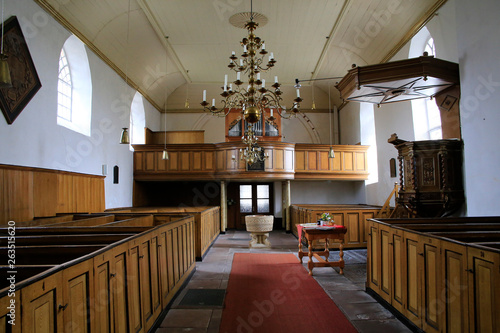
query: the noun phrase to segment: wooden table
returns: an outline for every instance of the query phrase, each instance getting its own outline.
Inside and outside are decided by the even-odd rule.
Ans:
[[[312,271],[314,267],[340,267],[340,274],[343,274],[343,269],[345,265],[343,258],[343,249],[344,237],[347,230],[345,227],[337,228],[324,228],[320,229],[316,228],[310,228],[304,227],[299,229],[299,251],[298,253],[301,264],[302,262],[302,258],[307,255],[309,259],[308,263],[309,275],[313,276]],[[328,261],[330,251],[328,248],[328,239],[336,240],[340,241],[339,251],[340,261]],[[324,251],[313,251],[312,244],[314,240],[319,240],[324,238],[325,242],[325,247]],[[301,230],[308,243],[308,252],[302,251]],[[312,257],[317,258],[319,262],[313,262]],[[321,256],[325,256],[324,260]]]

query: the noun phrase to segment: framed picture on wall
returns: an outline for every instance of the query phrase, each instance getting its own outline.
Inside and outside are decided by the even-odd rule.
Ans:
[[[41,87],[41,83],[38,76],[21,28],[16,16],[12,16],[4,24],[3,45],[4,54],[7,55],[7,61],[10,71],[12,87],[0,89],[0,106],[8,124],[12,124],[33,97]]]

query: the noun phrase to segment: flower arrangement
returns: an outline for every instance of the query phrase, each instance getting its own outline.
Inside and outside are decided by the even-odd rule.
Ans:
[[[322,226],[325,225],[332,225],[333,223],[332,217],[331,217],[329,213],[323,213],[319,218],[319,219],[317,222],[317,224]]]
[[[330,221],[332,219],[329,213],[324,213],[320,216],[320,220],[325,221]]]

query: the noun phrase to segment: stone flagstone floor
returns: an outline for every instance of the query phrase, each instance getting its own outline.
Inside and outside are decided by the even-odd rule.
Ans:
[[[234,253],[293,253],[297,256],[298,246],[297,240],[292,234],[288,234],[283,231],[274,231],[270,233],[270,241],[273,246],[269,249],[249,249],[250,235],[245,231],[239,231],[229,230],[226,234],[220,235],[202,262],[196,262],[196,271],[186,287],[179,293],[156,333],[176,333],[180,332],[203,333],[218,333],[222,314],[221,306],[213,306],[185,307],[180,304],[189,289],[226,289],[231,268]],[[338,274],[338,268],[313,268],[314,277],[330,296],[359,332],[368,333],[376,332],[393,333],[412,332],[381,305],[365,292],[366,268],[366,250],[347,250],[343,252],[346,265],[343,275]],[[338,250],[330,254],[331,261],[338,257]],[[303,258],[303,265],[307,268],[307,258]]]

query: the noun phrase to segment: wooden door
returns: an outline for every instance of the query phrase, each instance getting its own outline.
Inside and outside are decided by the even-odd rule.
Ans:
[[[392,268],[392,290],[391,305],[401,313],[404,313],[404,308],[406,303],[406,299],[404,291],[405,289],[405,281],[404,277],[406,273],[403,232],[404,231],[392,228],[390,236],[391,242],[391,255],[390,260]]]
[[[112,251],[107,251],[102,254],[97,255],[94,259],[94,302],[93,300],[95,324],[94,325],[96,332],[101,332],[105,333],[114,331],[113,326],[114,319],[113,318],[112,294],[110,282],[111,272],[111,265]]]
[[[62,309],[63,305],[62,279],[62,272],[57,272],[37,282],[30,284],[21,290],[22,305],[23,305],[21,321],[22,331],[25,332],[40,333],[63,332],[63,313]]]
[[[113,308],[112,307],[114,322],[113,324],[114,332],[128,332],[129,330],[127,319],[130,313],[127,305],[136,306],[140,306],[140,302],[134,303],[135,299],[129,297],[127,285],[130,281],[135,282],[135,277],[132,270],[129,270],[127,252],[128,248],[126,243],[113,249],[111,261],[110,287],[111,287],[112,300]]]
[[[379,264],[380,260],[379,249],[379,224],[375,222],[368,222],[368,236],[367,253],[368,251],[367,260],[367,287],[373,290],[377,293],[379,293],[380,285],[380,268]]]
[[[437,239],[432,237],[420,236],[419,254],[423,259],[422,272],[421,283],[422,319],[422,329],[426,332],[433,332],[437,333],[441,332],[442,321],[441,319],[445,309],[441,297],[440,286],[441,276],[441,270],[440,241]]]
[[[63,270],[63,305],[60,309],[63,311],[64,327],[64,332],[80,332],[85,333],[94,331],[91,325],[95,324],[93,312],[94,307],[90,308],[90,295],[93,295],[93,258],[70,267]]]
[[[228,229],[232,226],[238,230],[246,230],[245,220],[245,216],[250,215],[273,215],[274,210],[273,193],[273,183],[230,183],[228,189],[229,197],[235,202],[230,209],[235,222],[229,221],[229,217],[231,214],[228,214]]]
[[[389,303],[391,302],[392,292],[392,272],[391,255],[392,251],[391,226],[381,225],[379,234],[380,240],[380,290],[379,295],[385,300]]]
[[[500,306],[500,256],[496,253],[482,250],[477,248],[468,247],[469,297],[469,316],[471,332],[498,332],[500,328],[500,315],[498,310]]]
[[[144,330],[142,311],[143,306],[141,296],[141,282],[140,249],[141,246],[139,238],[133,243],[130,247],[126,265],[120,265],[120,267],[128,269],[127,284],[129,297],[128,302],[129,318],[130,332],[143,332]]]
[[[423,255],[419,246],[419,238],[417,234],[404,231],[404,241],[405,267],[406,265],[404,279],[406,302],[406,307],[405,316],[418,327],[421,327],[421,294],[420,290],[421,286],[421,269],[422,261],[421,259]]]
[[[455,332],[465,332],[469,330],[468,305],[468,299],[467,286],[468,282],[467,261],[467,247],[464,245],[445,241],[441,241],[442,257],[442,265],[441,271],[444,277],[441,281],[441,295],[444,299],[440,301],[446,307],[445,318],[443,318],[444,332],[452,333]]]
[[[167,231],[160,233],[158,240],[158,260],[159,280],[161,295],[161,303],[163,309],[168,305],[169,295],[169,273],[168,266],[169,264],[167,251]]]

